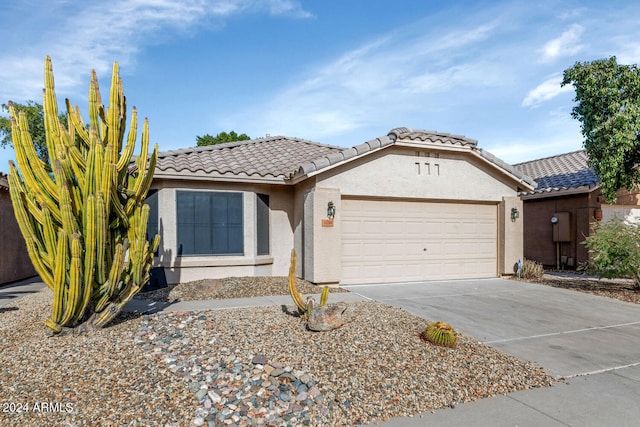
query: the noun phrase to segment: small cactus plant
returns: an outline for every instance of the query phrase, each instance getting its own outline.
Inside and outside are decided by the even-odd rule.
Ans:
[[[291,253],[290,267],[288,279],[288,285],[289,291],[298,309],[300,317],[304,319],[308,319],[313,309],[313,300],[310,296],[305,304],[302,297],[297,288],[296,275],[296,268],[297,256],[294,248]],[[324,286],[321,293],[319,306],[322,307],[326,305],[328,300],[329,290],[328,286]]]
[[[430,323],[422,334],[422,338],[434,344],[447,347],[454,347],[456,342],[456,334],[454,329],[448,324],[439,320],[438,322]]]

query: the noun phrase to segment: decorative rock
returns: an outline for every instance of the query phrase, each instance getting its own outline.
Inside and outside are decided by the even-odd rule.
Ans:
[[[265,365],[266,363],[266,356],[261,354],[257,354],[259,355],[254,356],[252,360],[252,363],[256,365]]]
[[[338,305],[328,305],[322,306],[314,307],[309,317],[307,325],[308,328],[313,331],[329,331],[341,327],[344,323],[342,316],[347,309],[348,308]]]
[[[278,377],[284,373],[284,369],[280,368],[275,368],[270,374],[270,376],[274,377]]]

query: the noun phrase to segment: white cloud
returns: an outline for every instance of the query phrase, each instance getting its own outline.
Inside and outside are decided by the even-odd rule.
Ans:
[[[573,24],[564,32],[558,37],[546,43],[542,49],[543,56],[543,60],[548,61],[554,60],[560,57],[573,55],[579,52],[583,49],[583,45],[580,44],[581,36],[585,29],[581,25]]]
[[[568,92],[573,90],[573,86],[569,85],[561,86],[562,76],[555,76],[548,79],[530,91],[526,96],[522,102],[522,106],[527,107],[534,107],[545,101],[549,100],[563,93]]]
[[[122,69],[134,66],[136,56],[144,45],[173,36],[185,36],[205,25],[223,25],[225,17],[245,13],[262,13],[300,18],[311,17],[296,0],[272,0],[266,1],[244,0],[114,0],[109,2],[73,4],[51,11],[56,16],[51,16],[41,28],[52,28],[38,33],[39,38],[30,43],[26,49],[22,46],[20,51],[11,51],[11,44],[6,45],[0,60],[0,99],[39,99],[42,86],[44,55],[52,57],[58,91],[75,91],[74,95],[85,94],[91,69],[95,69],[102,81],[109,77],[113,60],[119,60]],[[55,26],[47,25],[55,21]],[[17,31],[12,29],[12,36]],[[33,39],[33,32],[28,35]]]

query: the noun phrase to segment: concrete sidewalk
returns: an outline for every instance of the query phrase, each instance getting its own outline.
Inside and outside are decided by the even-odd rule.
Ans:
[[[573,291],[518,281],[495,279],[484,279],[403,284],[347,286],[350,291],[375,300],[400,307],[429,320],[443,320],[464,334],[522,359],[536,362],[554,376],[567,378],[552,387],[522,391],[459,405],[454,409],[443,409],[411,418],[399,418],[378,424],[384,427],[419,426],[638,426],[640,417],[640,305]]]
[[[173,303],[167,302],[160,302],[137,299],[132,300],[125,306],[124,310],[130,312],[145,314],[149,314],[161,311],[194,311],[228,309],[243,308],[248,307],[294,305],[291,296],[287,295],[281,295],[279,296],[270,296],[249,298],[227,299],[204,300],[200,301],[181,301]],[[330,293],[330,302],[355,302],[367,300],[366,298],[354,293]],[[319,293],[316,299],[319,300]]]

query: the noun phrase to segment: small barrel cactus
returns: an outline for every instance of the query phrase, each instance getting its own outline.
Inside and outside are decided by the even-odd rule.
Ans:
[[[434,344],[447,347],[454,347],[456,342],[456,334],[454,329],[448,324],[439,320],[438,322],[430,323],[422,334],[422,338]]]

